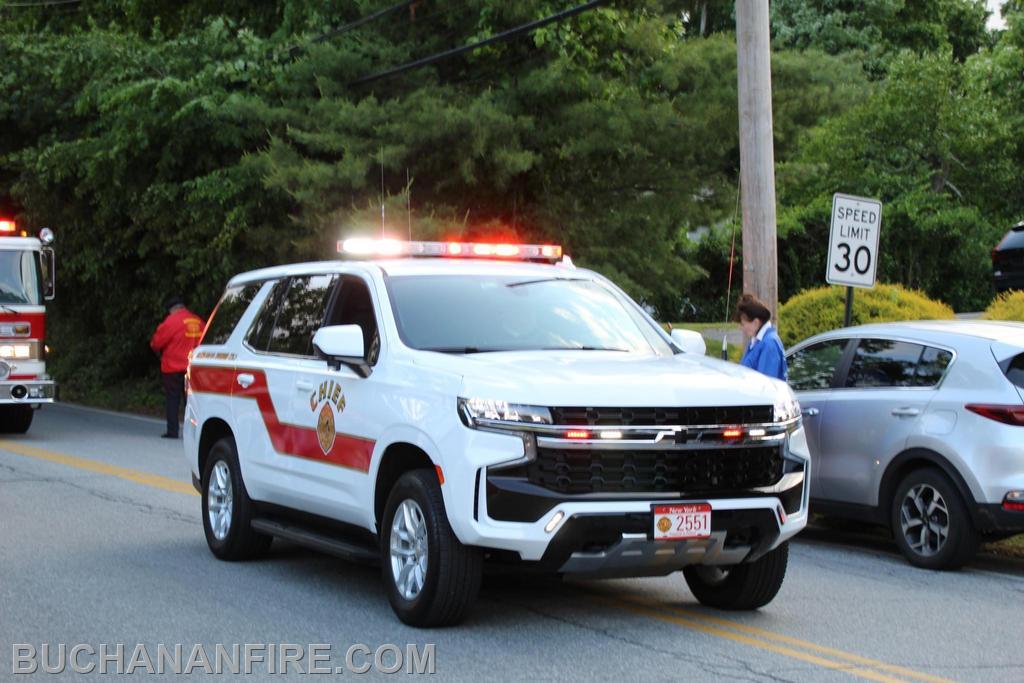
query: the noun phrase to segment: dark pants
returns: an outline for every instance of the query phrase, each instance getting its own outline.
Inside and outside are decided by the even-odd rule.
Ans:
[[[184,397],[184,372],[177,373],[162,373],[166,402],[166,411],[167,433],[174,436],[178,436],[179,426],[179,416],[181,404]]]

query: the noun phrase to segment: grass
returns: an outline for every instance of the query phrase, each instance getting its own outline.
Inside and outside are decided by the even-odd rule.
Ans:
[[[164,416],[164,395],[160,377],[152,378],[134,378],[103,386],[85,385],[72,381],[60,383],[60,400],[108,410],[155,416]]]
[[[982,551],[1003,557],[1007,557],[1019,559],[1024,559],[1024,534],[1020,534],[998,542],[986,544],[982,546]]]
[[[706,355],[717,358],[721,358],[721,340],[713,338],[707,334],[709,331],[726,330],[733,332],[728,338],[740,339],[736,324],[727,322],[720,323],[671,323],[672,328],[684,329],[699,332],[704,336],[706,347]],[[727,342],[728,357],[730,361],[738,363],[742,355],[742,345]]]

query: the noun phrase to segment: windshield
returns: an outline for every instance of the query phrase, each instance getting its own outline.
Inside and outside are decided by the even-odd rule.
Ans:
[[[26,304],[37,305],[42,302],[42,296],[39,279],[39,267],[36,252],[32,251],[22,251],[0,250],[0,304]]]
[[[453,353],[535,350],[605,350],[670,355],[673,350],[648,322],[603,284],[589,279],[515,277],[498,275],[462,276],[414,276],[396,277],[389,280],[389,290],[402,340],[412,348]]]

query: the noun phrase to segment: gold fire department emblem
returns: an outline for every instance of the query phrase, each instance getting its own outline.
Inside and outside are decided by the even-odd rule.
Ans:
[[[668,532],[671,528],[671,522],[669,518],[665,517],[661,517],[657,523],[658,530],[663,533]]]
[[[336,429],[334,416],[331,404],[329,402],[325,402],[320,412],[317,424],[317,433],[319,444],[325,455],[329,452],[334,443],[336,435]]]
[[[340,415],[345,410],[346,400],[341,386],[332,380],[328,380],[321,383],[318,390],[314,390],[310,396],[310,407],[312,412],[316,413],[318,404],[321,406],[318,414],[316,431],[319,444],[325,455],[329,453],[335,442],[336,432],[335,411]]]

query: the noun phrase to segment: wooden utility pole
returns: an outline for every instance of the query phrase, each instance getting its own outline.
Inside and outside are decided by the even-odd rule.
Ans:
[[[740,185],[742,208],[742,239],[743,289],[761,299],[776,316],[778,305],[776,215],[770,59],[769,0],[736,0],[736,17],[740,158]]]

